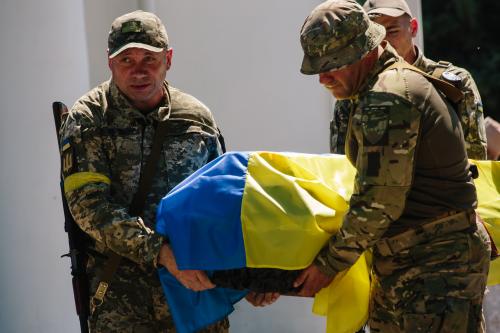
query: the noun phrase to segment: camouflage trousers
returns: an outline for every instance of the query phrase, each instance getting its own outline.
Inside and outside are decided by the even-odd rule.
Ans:
[[[384,256],[375,248],[373,259],[373,274],[369,324],[371,332],[391,333],[396,332],[441,332],[466,333],[485,332],[482,310],[482,304],[489,266],[491,248],[489,238],[482,224],[477,224],[477,230],[458,231],[448,234],[443,234],[430,240],[422,242],[392,255]]]
[[[89,320],[90,333],[172,333],[176,332],[171,315],[169,311],[164,293],[155,271],[146,274],[135,265],[122,259],[122,263],[111,282],[103,303],[94,311]],[[204,333],[227,333],[229,328],[229,322],[227,318],[200,331]],[[91,291],[95,292],[97,281],[93,281]]]

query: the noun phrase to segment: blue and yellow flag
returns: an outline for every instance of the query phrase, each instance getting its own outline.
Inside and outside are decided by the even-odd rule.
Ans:
[[[180,269],[199,269],[208,271],[244,268],[277,268],[287,270],[301,269],[310,265],[318,252],[340,227],[344,215],[347,210],[356,171],[344,156],[262,152],[232,152],[222,156],[203,167],[174,188],[160,203],[157,216],[157,231],[168,237]],[[357,331],[368,318],[369,286],[369,266],[363,254],[353,267],[337,276],[330,286],[316,295],[313,312],[327,316],[327,332],[343,333]],[[168,273],[164,270],[160,275],[178,332],[191,332],[216,321],[230,313],[233,304],[244,296],[242,292],[211,290],[199,293],[187,291],[185,296],[176,295],[182,285],[172,286],[172,277],[166,278]],[[477,162],[481,176],[477,182],[481,215],[488,225],[490,231],[499,243],[500,230],[499,186],[498,164],[490,162]],[[500,283],[500,272],[492,266],[490,283]]]

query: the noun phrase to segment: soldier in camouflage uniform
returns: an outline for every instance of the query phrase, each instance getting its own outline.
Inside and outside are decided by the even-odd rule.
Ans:
[[[79,99],[72,108],[61,129],[64,188],[70,210],[76,222],[92,239],[96,255],[91,254],[88,265],[88,273],[91,280],[90,294],[94,296],[99,282],[99,277],[108,264],[106,254],[112,251],[123,257],[101,304],[91,313],[90,324],[91,332],[175,332],[173,324],[157,274],[157,264],[163,265],[185,286],[196,291],[215,287],[202,271],[179,271],[166,240],[155,232],[155,218],[157,203],[172,188],[196,170],[222,153],[221,137],[213,117],[208,108],[195,98],[171,86],[164,80],[171,63],[172,53],[165,28],[157,16],[149,12],[137,11],[119,17],[113,22],[108,41],[109,66],[112,72],[112,79],[101,84]],[[164,139],[156,173],[147,196],[142,216],[133,216],[127,211],[138,188],[139,180],[151,151],[155,129],[159,122],[166,122],[167,133]],[[229,323],[226,318],[202,331],[206,332],[228,332]]]
[[[302,288],[300,294],[305,296],[312,295],[330,283],[338,273],[350,267],[366,249],[373,249],[372,295],[370,307],[369,324],[371,332],[483,332],[482,306],[491,250],[487,233],[482,225],[476,223],[474,208],[477,204],[476,193],[467,158],[463,135],[457,114],[441,94],[424,74],[406,63],[385,39],[385,28],[371,21],[361,6],[350,0],[329,0],[316,7],[306,20],[301,30],[301,42],[304,54],[301,72],[308,75],[319,74],[320,81],[335,97],[351,101],[353,109],[347,134],[346,154],[357,170],[350,208],[339,231],[320,252],[312,265],[305,269],[294,283]]]
[[[386,39],[407,62],[427,73],[448,81],[453,84],[463,92],[464,98],[455,106],[459,115],[466,142],[467,153],[469,158],[481,160],[486,159],[486,139],[482,101],[476,85],[470,73],[466,70],[444,61],[435,62],[425,57],[420,49],[414,44],[413,39],[416,35],[418,30],[418,22],[413,16],[405,0],[367,0],[363,6],[372,20],[384,26],[387,30]],[[351,106],[348,101],[343,100],[336,102],[331,123],[330,147],[333,153],[345,153],[345,136],[347,132],[347,125]]]

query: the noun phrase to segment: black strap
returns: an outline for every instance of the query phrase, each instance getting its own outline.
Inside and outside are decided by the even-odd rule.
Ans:
[[[163,143],[167,130],[167,124],[166,120],[158,121],[155,131],[152,148],[143,172],[141,174],[137,191],[131,203],[129,210],[129,214],[133,216],[138,216],[142,214],[145,204],[147,195],[152,184],[153,179],[155,175],[158,162],[162,148]],[[171,106],[171,99],[169,90],[167,86],[166,92],[166,96],[169,110]]]
[[[105,268],[100,278],[100,281],[97,289],[95,293],[92,297],[90,301],[90,313],[93,314],[96,308],[102,304],[111,280],[113,276],[117,270],[122,258],[122,257],[114,252],[110,251],[109,250],[108,259],[106,262]]]
[[[152,149],[144,169],[140,177],[138,189],[133,199],[129,209],[129,214],[133,216],[139,216],[143,212],[148,192],[151,187],[153,179],[155,175],[158,162],[162,148],[163,140],[167,131],[166,121],[162,121],[158,123],[154,136]]]
[[[224,138],[219,128],[217,128],[218,136],[218,140],[221,146],[222,153],[225,153],[226,151],[225,139]]]
[[[153,145],[149,156],[143,171],[140,177],[138,189],[132,200],[129,210],[129,214],[133,216],[140,216],[144,209],[147,195],[152,184],[156,171],[165,136],[167,131],[167,122],[164,120],[158,122],[153,139]],[[122,258],[123,257],[112,251],[108,251],[108,258],[103,273],[100,277],[100,282],[96,292],[91,301],[91,313],[93,313],[96,307],[102,304],[106,292],[112,279],[118,268]],[[169,109],[171,105],[170,94],[167,88],[167,97]]]

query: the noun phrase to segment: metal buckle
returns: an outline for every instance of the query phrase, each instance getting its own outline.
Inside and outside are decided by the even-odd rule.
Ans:
[[[99,307],[103,302],[104,297],[108,288],[109,284],[105,282],[100,282],[95,294],[91,299],[91,313],[93,313],[97,307]]]

